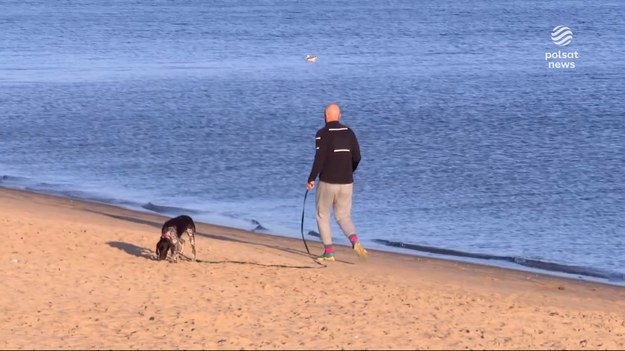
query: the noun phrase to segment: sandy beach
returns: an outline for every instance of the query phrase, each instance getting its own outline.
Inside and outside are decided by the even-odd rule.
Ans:
[[[209,225],[198,225],[198,262],[161,263],[152,259],[164,217],[130,211],[105,205],[0,188],[0,224],[4,241],[1,251],[0,313],[0,349],[471,349],[625,349],[625,288],[484,266],[370,250],[370,260],[361,263],[349,247],[338,247],[337,262],[320,265],[307,256],[302,241]],[[309,245],[315,254],[322,249],[315,239]]]

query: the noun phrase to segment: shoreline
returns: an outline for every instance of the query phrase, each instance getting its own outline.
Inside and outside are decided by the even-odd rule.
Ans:
[[[521,262],[533,261],[520,257],[508,257],[485,254],[476,254],[469,252],[405,243],[400,243],[372,238],[371,242],[384,247],[367,247],[368,251],[382,252],[431,259],[478,265],[522,272],[528,274],[536,274],[567,279],[604,284],[611,286],[625,287],[625,280],[606,277],[613,272],[606,272],[590,267],[564,265],[546,261],[536,261],[543,265],[558,266],[575,271],[554,270],[523,264]],[[144,207],[125,207],[121,203],[108,202],[106,197],[102,197],[103,200],[84,198],[76,196],[33,189],[21,189],[0,184],[0,190],[7,190],[52,197],[53,198],[64,199],[90,204],[108,206],[114,209],[124,210],[140,214],[151,214],[159,217],[162,221],[172,216]],[[226,229],[239,230],[257,235],[283,238],[299,241],[303,247],[300,239],[272,232],[264,227],[262,231],[252,230],[234,226],[205,222],[200,219],[195,222],[206,225]],[[319,241],[317,232],[313,235],[305,233],[308,242],[315,242],[309,239],[314,238]],[[168,205],[157,205],[147,202],[153,207],[165,207]],[[263,226],[257,221],[253,220],[251,225]],[[378,243],[382,241],[387,241],[387,244]],[[343,244],[335,244],[340,246],[347,247]],[[597,272],[603,275],[592,275]]]
[[[175,264],[153,260],[153,247],[159,237],[163,216],[126,210],[114,206],[8,189],[0,189],[0,224],[10,238],[2,254],[0,300],[5,312],[0,318],[0,327],[8,336],[0,341],[0,347],[7,349],[33,348],[94,349],[160,348],[213,349],[253,348],[274,349],[426,349],[492,348],[497,349],[539,348],[625,348],[625,288],[615,286],[474,264],[373,250],[367,262],[360,262],[349,247],[337,246],[338,261],[319,266],[308,256],[300,240],[198,223],[198,263],[182,262]],[[310,242],[311,252],[321,249],[320,243]]]

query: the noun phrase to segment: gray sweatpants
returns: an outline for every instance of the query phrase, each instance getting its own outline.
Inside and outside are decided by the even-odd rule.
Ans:
[[[322,182],[319,183],[316,193],[316,205],[317,209],[316,218],[319,231],[323,244],[326,246],[332,245],[331,227],[330,220],[330,209],[333,207],[336,220],[345,235],[349,236],[356,233],[356,229],[351,219],[351,212],[353,188],[353,184],[333,184]]]

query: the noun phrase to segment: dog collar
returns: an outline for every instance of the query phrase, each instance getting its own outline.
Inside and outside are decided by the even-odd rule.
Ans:
[[[168,232],[164,232],[163,234],[162,232],[162,237],[166,238],[170,240],[172,240],[172,237],[170,233]]]

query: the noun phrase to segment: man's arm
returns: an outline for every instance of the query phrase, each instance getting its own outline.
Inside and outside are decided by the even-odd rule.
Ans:
[[[355,171],[357,168],[361,159],[360,149],[358,141],[355,134],[352,130],[353,141],[352,150],[351,155],[352,153],[352,171]]]
[[[326,159],[328,142],[327,138],[322,131],[318,131],[316,135],[316,151],[313,166],[310,173],[308,180],[309,183],[314,181],[321,172]]]

